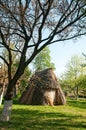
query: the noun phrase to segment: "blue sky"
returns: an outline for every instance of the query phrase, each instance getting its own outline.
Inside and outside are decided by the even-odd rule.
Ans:
[[[63,73],[65,69],[65,66],[73,55],[75,54],[80,55],[82,55],[82,52],[86,54],[86,36],[83,37],[76,40],[65,41],[63,42],[59,42],[55,44],[50,45],[50,49],[51,53],[52,62],[55,64],[56,70],[55,72],[57,76],[60,76],[62,72]]]

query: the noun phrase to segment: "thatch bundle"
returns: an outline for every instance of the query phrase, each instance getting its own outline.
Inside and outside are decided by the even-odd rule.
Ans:
[[[65,104],[66,102],[65,97],[61,89],[60,85],[59,85],[56,77],[52,69],[53,68],[50,68],[46,69],[42,71],[35,72],[35,73],[31,78],[26,89],[23,93],[19,101],[19,102],[24,104],[39,105],[58,105]]]

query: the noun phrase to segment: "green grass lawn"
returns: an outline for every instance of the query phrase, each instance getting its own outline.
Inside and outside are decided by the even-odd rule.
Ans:
[[[86,100],[77,101],[75,100],[69,100],[67,103],[67,105],[61,106],[53,106],[55,107],[47,106],[32,106],[22,105],[14,104],[13,107],[11,119],[9,122],[0,122],[0,130],[86,130]],[[1,109],[0,108],[0,113],[1,113]]]

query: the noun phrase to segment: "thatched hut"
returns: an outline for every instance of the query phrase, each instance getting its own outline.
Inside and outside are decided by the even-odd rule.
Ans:
[[[19,102],[23,104],[36,105],[52,105],[50,106],[57,105],[62,105],[66,103],[66,100],[61,88],[53,71],[52,68],[47,68],[49,69],[46,69],[42,71],[35,72],[35,73],[31,78],[26,89],[23,93],[19,101]]]

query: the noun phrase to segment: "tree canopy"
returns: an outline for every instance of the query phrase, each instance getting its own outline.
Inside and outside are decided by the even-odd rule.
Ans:
[[[49,47],[47,47],[43,49],[35,58],[33,62],[33,69],[38,70],[46,69],[47,68],[51,68],[55,69],[55,66],[53,62],[52,64],[50,53]]]
[[[73,55],[68,63],[67,63],[65,72],[63,74],[61,79],[61,83],[63,87],[65,92],[69,91],[68,92],[68,93],[72,93],[73,91],[73,95],[74,94],[77,99],[79,95],[80,90],[81,91],[85,91],[84,90],[86,91],[85,89],[86,89],[85,85],[86,83],[85,76],[86,78],[86,68],[82,66],[82,65],[84,61],[84,57],[83,56],[75,55],[74,56]]]

